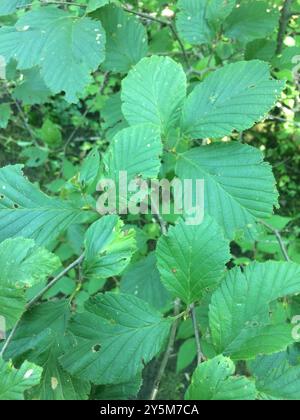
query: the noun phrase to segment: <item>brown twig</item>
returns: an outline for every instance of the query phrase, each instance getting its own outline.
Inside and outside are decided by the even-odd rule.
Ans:
[[[205,359],[205,358],[202,351],[200,339],[200,333],[197,321],[196,313],[194,304],[191,304],[190,306],[190,310],[192,321],[194,332],[196,344],[197,354],[197,363],[198,365],[202,363]]]
[[[44,294],[48,291],[62,278],[70,271],[74,268],[81,264],[84,258],[84,254],[81,254],[80,257],[79,257],[61,272],[50,282],[26,305],[26,310],[28,310],[36,303],[41,299]]]
[[[154,212],[154,215],[158,222],[160,226],[162,234],[165,235],[167,235],[168,231],[168,225],[165,221],[160,213],[159,208],[158,209],[154,201],[155,200],[152,200],[151,207],[152,212]]]
[[[29,124],[28,124],[26,116],[20,104],[17,99],[16,99],[12,96],[6,83],[4,82],[3,84],[6,94],[11,98],[12,102],[16,107],[24,126],[25,130],[27,131],[31,138],[34,143],[37,143],[36,138],[36,137]]]
[[[149,14],[144,13],[142,12],[138,12],[125,6],[122,6],[123,10],[128,13],[132,14],[146,20],[150,20],[163,25],[170,25],[170,22],[167,21],[162,19],[157,18]]]
[[[169,26],[175,38],[178,42],[184,58],[187,68],[188,69],[190,69],[191,68],[189,58],[186,50],[185,49],[184,45],[179,36],[173,23],[174,22],[170,22]]]
[[[52,0],[40,0],[40,5],[44,6],[45,5],[52,5],[50,4],[63,6],[67,5],[68,6],[73,6],[83,8],[87,8],[87,4],[84,4],[74,3],[70,1],[63,1],[63,2]],[[21,9],[33,7],[34,3],[29,3],[31,4],[26,4],[22,6],[17,6],[16,9]]]
[[[178,42],[183,56],[187,67],[189,70],[190,66],[190,63],[188,55],[183,43],[180,38],[176,30],[175,26],[173,22],[161,19],[145,13],[139,12],[137,12],[125,6],[123,6],[123,10],[124,10],[129,13],[133,14],[140,17],[144,19],[153,21],[162,25],[165,25],[169,27],[174,37]]]
[[[293,0],[285,0],[281,13],[277,42],[276,54],[280,54],[282,52],[284,39],[287,29],[288,24],[291,17],[292,16],[290,10]]]
[[[70,135],[67,140],[64,146],[64,154],[66,154],[69,144],[70,144],[76,135],[79,129],[79,127],[77,126]],[[106,72],[104,75],[104,79],[99,91],[100,95],[102,95],[103,94],[109,80],[109,72]],[[93,105],[93,102],[90,106],[89,105],[83,114],[82,113],[82,118],[85,119],[89,112],[90,112]]]
[[[150,396],[150,400],[155,400],[159,391],[159,387],[167,366],[170,358],[174,349],[174,347],[177,331],[178,326],[180,318],[178,317],[180,310],[180,300],[176,299],[174,303],[174,315],[176,318],[173,323],[170,334],[167,349],[164,355],[159,368],[157,375],[155,379],[153,388]]]
[[[262,224],[268,229],[275,234],[283,255],[285,259],[287,262],[291,262],[291,260],[289,256],[283,239],[279,230],[273,227],[267,223],[265,221],[261,220],[261,224]]]
[[[16,332],[18,327],[20,324],[23,314],[34,306],[42,297],[45,293],[49,290],[62,278],[71,270],[81,264],[84,258],[84,254],[83,254],[79,257],[72,263],[67,267],[60,273],[50,282],[26,305],[25,310],[24,312],[15,325],[5,342],[0,354],[0,357],[3,357],[4,354],[12,340]]]

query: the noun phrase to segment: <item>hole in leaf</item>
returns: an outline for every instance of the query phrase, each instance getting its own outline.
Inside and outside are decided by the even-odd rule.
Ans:
[[[96,353],[100,351],[101,349],[101,345],[99,344],[97,344],[93,346],[92,349],[93,353]]]

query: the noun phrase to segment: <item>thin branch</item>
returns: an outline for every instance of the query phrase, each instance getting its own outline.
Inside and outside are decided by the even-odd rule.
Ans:
[[[22,317],[22,315],[15,325],[10,334],[6,340],[4,345],[2,349],[0,354],[0,358],[3,358],[3,356],[5,352],[10,344],[15,334],[17,329],[20,324]]]
[[[157,18],[151,15],[144,13],[135,11],[125,6],[122,6],[123,10],[127,12],[128,13],[135,15],[143,19],[150,20],[163,25],[167,25],[170,26],[171,24],[171,23],[165,20]]]
[[[189,70],[190,66],[190,63],[188,55],[183,43],[180,38],[173,23],[173,22],[165,20],[155,17],[151,15],[140,12],[137,12],[125,6],[123,6],[123,10],[129,13],[133,14],[142,18],[145,19],[153,21],[162,25],[165,25],[169,27],[171,31],[175,38],[178,42],[182,53],[187,67]]]
[[[150,396],[150,400],[155,400],[159,391],[160,384],[163,377],[170,358],[174,349],[174,347],[177,331],[178,326],[180,318],[178,317],[180,310],[180,300],[176,299],[174,303],[174,313],[175,319],[172,326],[168,344],[167,349],[161,362],[157,375],[155,379],[153,388]]]
[[[151,209],[154,213],[154,215],[158,222],[160,226],[162,234],[165,235],[167,235],[168,231],[168,225],[163,218],[160,213],[159,208],[157,208],[155,203],[154,200],[152,200],[151,205]]]
[[[216,68],[218,67],[209,67],[201,71],[195,69],[191,67],[188,71],[187,73],[188,75],[190,74],[194,74],[200,76],[198,77],[202,77],[207,73],[218,69]]]
[[[36,137],[29,124],[28,124],[26,116],[20,104],[17,99],[16,99],[12,96],[6,83],[3,84],[3,85],[6,92],[8,96],[12,99],[12,103],[16,106],[17,109],[24,126],[25,130],[27,130],[33,142],[36,143]]]
[[[79,129],[79,127],[77,126],[70,135],[67,140],[64,146],[64,154],[66,154],[67,149],[69,145],[72,141],[76,135]],[[102,95],[103,94],[109,80],[109,72],[106,72],[104,75],[104,79],[99,91],[100,95]],[[85,119],[88,114],[91,110],[91,109],[94,104],[93,103],[89,106],[88,106],[84,113],[82,114],[82,118]]]
[[[286,34],[288,24],[291,17],[291,13],[290,11],[293,0],[285,0],[281,13],[281,17],[280,19],[278,36],[277,41],[277,45],[276,54],[280,54],[281,53],[283,48],[284,38]]]
[[[79,257],[72,263],[60,273],[45,287],[26,305],[25,310],[25,311],[21,316],[15,325],[5,342],[0,354],[0,357],[3,357],[4,354],[12,340],[15,334],[23,316],[25,312],[32,308],[42,297],[45,293],[49,290],[62,278],[71,270],[77,266],[80,265],[84,258],[84,254],[83,254]]]
[[[190,61],[187,53],[185,49],[184,45],[179,36],[173,23],[171,22],[169,25],[172,32],[174,36],[178,42],[182,52],[187,68],[188,69],[190,69],[191,68],[190,63]]]
[[[300,128],[300,123],[295,121],[293,121],[280,117],[269,115],[268,118],[268,120],[277,121],[289,124],[298,128]]]
[[[201,346],[200,337],[200,332],[198,326],[196,315],[195,306],[196,305],[192,304],[190,306],[190,310],[192,321],[194,332],[196,344],[197,354],[197,363],[198,365],[202,363],[205,359],[204,355],[203,355]]]
[[[62,278],[70,271],[74,268],[81,264],[84,258],[84,254],[81,254],[76,260],[67,267],[60,273],[50,282],[26,305],[26,310],[28,310],[43,297],[44,294],[48,291]]]
[[[282,253],[284,257],[287,262],[291,262],[291,260],[289,256],[283,239],[279,230],[278,230],[267,223],[265,221],[261,220],[261,224],[262,224],[272,232],[274,233],[280,246]]]
[[[53,0],[40,0],[40,5],[44,6],[45,5],[52,5],[50,4],[63,6],[65,5],[69,6],[73,6],[83,8],[87,8],[87,4],[84,4],[74,3],[70,1],[66,1],[62,2]],[[31,4],[25,4],[22,6],[18,6],[15,8],[20,9],[29,8],[35,5],[34,3],[29,3]]]

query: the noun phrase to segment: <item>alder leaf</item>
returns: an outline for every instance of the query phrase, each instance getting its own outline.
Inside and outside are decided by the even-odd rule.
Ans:
[[[259,356],[256,360],[249,363],[249,368],[251,373],[256,379],[256,386],[259,392],[259,399],[264,400],[300,400],[300,365],[292,366],[289,362],[287,353],[283,353],[279,353],[269,356]]]
[[[124,383],[118,384],[99,386],[96,391],[94,398],[97,400],[130,400],[137,396],[142,384],[142,379],[140,374],[135,378],[133,378],[129,381]]]
[[[33,240],[21,238],[15,238],[13,239],[8,239],[0,244],[0,264],[1,268],[0,275],[0,283],[4,282],[12,284],[20,288],[28,288],[46,279],[49,275],[57,270],[61,265],[59,258],[44,248],[38,247],[35,244]]]
[[[102,64],[102,68],[107,71],[126,73],[145,56],[147,55],[148,48],[147,39],[147,33],[145,27],[134,16],[127,13],[121,8],[114,5],[109,5],[103,8],[102,8],[94,14],[101,22],[106,34],[106,57],[104,63]]]
[[[40,74],[40,71],[38,67],[33,68],[22,72],[23,76],[22,82],[18,85],[16,87],[13,92],[13,97],[21,102],[25,105],[41,104],[47,102],[47,101],[51,95],[51,91],[46,87],[45,83]]]
[[[159,272],[156,265],[156,258],[154,253],[150,253],[148,256],[129,266],[122,277],[121,282],[121,290],[123,293],[132,294],[149,303],[154,308],[163,310],[171,301],[170,295],[164,286],[161,281]]]
[[[159,352],[167,337],[171,326],[171,320],[162,318],[161,314],[153,309],[145,302],[133,296],[129,295],[110,293],[99,295],[89,300],[85,307],[85,312],[76,316],[70,324],[70,332],[74,338],[74,344],[61,359],[62,366],[73,375],[82,379],[91,381],[97,384],[123,383],[135,377],[143,368],[143,363],[147,363]]]
[[[93,12],[94,11],[112,2],[114,0],[89,0],[88,2],[87,9],[87,13]]]
[[[103,128],[106,132],[106,135],[109,141],[113,140],[116,134],[124,128],[129,127],[123,116],[121,107],[122,107],[121,95],[120,92],[110,96],[105,103],[104,107],[102,109],[102,118],[104,119]]]
[[[40,66],[40,73],[47,87],[55,94],[64,91],[66,100],[70,102],[78,102],[78,97],[91,80],[90,73],[96,70],[105,59],[105,33],[100,22],[95,21],[87,17],[79,18],[63,10],[50,6],[25,13],[18,21],[14,27],[0,27],[0,55],[4,56],[7,62],[14,58],[18,63],[18,69],[23,70],[36,66]]]
[[[90,391],[90,385],[89,383],[73,377],[67,372],[63,370],[58,361],[59,357],[63,355],[66,344],[64,335],[65,336],[66,327],[71,314],[68,300],[62,300],[60,301],[43,303],[36,306],[24,315],[21,321],[13,339],[5,354],[8,357],[19,358],[25,355],[28,360],[43,368],[43,372],[39,384],[30,389],[28,395],[30,399],[39,400],[82,400],[87,399]]]
[[[221,23],[231,12],[237,0],[229,0],[225,1],[221,0],[178,0],[178,7],[181,11],[177,14],[176,21],[176,25],[180,36],[190,44],[195,45],[212,42],[216,35]]]
[[[122,91],[121,96],[123,103],[122,111],[128,123],[131,125],[150,123],[157,126],[165,136],[172,128],[176,127],[179,121],[182,107],[186,96],[186,76],[181,65],[167,57],[152,56],[151,58],[144,58],[132,69],[122,83]]]
[[[21,366],[17,371],[10,362],[8,363],[4,362],[0,357],[0,400],[24,400],[24,392],[33,386],[39,383],[41,376],[42,372],[41,368],[33,364],[26,361]]]
[[[123,129],[115,136],[109,148],[104,157],[105,170],[107,177],[118,181],[120,171],[126,171],[128,181],[132,180],[136,177],[140,176],[145,179],[150,178],[157,178],[161,164],[160,157],[162,153],[162,145],[160,132],[157,126],[149,124],[142,124]]]
[[[236,368],[233,362],[228,358],[221,356],[215,358],[203,363],[199,366],[198,366],[193,375],[191,384],[188,389],[184,399],[189,400],[255,400],[257,393],[254,383],[245,377],[243,376],[234,376]]]
[[[51,198],[40,191],[35,185],[30,183],[23,175],[22,170],[22,165],[16,165],[12,166],[7,166],[0,169],[0,242],[8,238],[15,237],[33,238],[38,245],[45,244],[58,237],[60,233],[73,223],[79,223],[82,218],[82,210],[76,207],[70,202],[55,198]]]
[[[270,5],[267,1],[247,0],[243,0],[232,12],[224,23],[224,32],[227,37],[234,38],[239,42],[243,42],[243,43],[251,41],[255,39],[265,38],[273,32],[278,27],[279,21],[279,16],[278,9],[270,6]]]
[[[0,244],[0,264],[1,268],[0,277],[0,315],[5,318],[7,329],[11,328],[18,320],[24,311],[26,302],[25,295],[25,289],[33,286],[38,283],[43,281],[60,267],[61,264],[59,258],[45,249],[36,246],[33,240],[21,238],[15,238],[6,240]]]
[[[233,239],[237,230],[242,229],[246,230],[255,225],[256,220],[269,218],[273,212],[273,207],[277,205],[278,194],[276,190],[274,177],[270,165],[264,162],[262,154],[258,149],[236,142],[218,143],[202,147],[193,148],[179,156],[175,170],[180,179],[204,179],[205,196],[205,213],[214,218],[225,231],[227,238]]]
[[[173,296],[181,298],[186,304],[190,304],[200,299],[207,288],[213,288],[220,282],[225,273],[225,264],[230,260],[229,241],[225,239],[222,230],[212,218],[206,217],[203,223],[195,226],[187,225],[183,219],[174,227],[170,227],[168,234],[160,238],[158,244],[156,252],[158,263],[158,268],[161,274],[162,281],[166,288],[171,292]]]
[[[208,137],[219,138],[230,134],[235,130],[242,131],[251,127],[260,120],[262,120],[275,104],[286,83],[271,78],[268,64],[257,60],[249,61],[244,61],[227,65],[210,74],[203,82],[197,85],[187,99],[183,110],[182,123],[182,129],[185,134],[195,139]]]
[[[124,270],[129,263],[132,256],[136,249],[135,232],[132,228],[128,230],[124,228],[124,224],[117,215],[106,215],[90,226],[85,235],[85,259],[83,267],[86,276],[100,279],[106,278],[118,275]]]
[[[209,313],[209,317],[213,343],[217,351],[229,356],[235,360],[246,360],[253,359],[258,355],[269,354],[284,350],[293,342],[291,325],[287,323],[273,324],[270,315],[270,304],[280,298],[300,292],[300,266],[294,263],[276,262],[271,261],[264,263],[254,263],[245,268],[244,272],[237,268],[230,271],[218,290],[213,294]]]
[[[3,16],[11,14],[17,11],[17,9],[25,6],[31,3],[33,1],[31,0],[1,0],[0,9],[0,16]]]

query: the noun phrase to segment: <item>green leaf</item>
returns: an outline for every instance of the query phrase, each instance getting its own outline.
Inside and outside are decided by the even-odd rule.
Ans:
[[[13,92],[13,97],[21,102],[25,105],[41,104],[46,102],[51,94],[51,91],[47,87],[45,83],[40,74],[40,71],[38,67],[33,68],[22,72],[23,76],[22,82],[18,85],[16,87]]]
[[[252,147],[235,142],[221,143],[195,148],[179,156],[176,168],[176,173],[180,179],[204,179],[205,185],[205,213],[213,217],[224,229],[228,238],[232,240],[237,229],[245,229],[255,225],[256,220],[269,218],[273,211],[273,206],[277,204],[277,193],[275,185],[275,180],[270,165],[264,162],[260,151]],[[251,189],[249,185],[249,177],[251,177]]]
[[[81,185],[84,189],[89,187],[94,184],[97,179],[98,173],[99,173],[100,163],[100,156],[97,148],[95,147],[88,155],[84,160],[80,170],[79,179],[79,181]]]
[[[224,31],[226,36],[233,38],[243,43],[256,39],[264,38],[273,33],[276,28],[278,28],[279,13],[277,8],[271,7],[267,1],[245,0],[239,4],[239,7],[235,8],[224,24]]]
[[[25,355],[34,361],[51,347],[56,338],[64,336],[67,324],[71,314],[70,312],[69,303],[67,300],[59,300],[61,301],[43,303],[35,306],[29,311],[25,312],[10,344],[5,353],[5,357],[8,359],[19,359],[20,357]]]
[[[11,108],[9,104],[0,104],[0,129],[4,129],[7,127],[9,120],[11,116]]]
[[[110,1],[112,0],[89,0],[87,8],[87,13],[93,12],[94,11],[112,2]]]
[[[12,284],[20,288],[28,288],[46,279],[51,274],[57,270],[61,265],[59,258],[44,248],[38,247],[35,244],[33,240],[21,238],[16,238],[12,239],[8,239],[0,244],[0,264],[1,268],[0,277],[0,283]]]
[[[147,55],[148,48],[147,41],[147,33],[145,27],[134,16],[127,13],[121,8],[114,5],[110,5],[103,8],[96,13],[97,19],[99,18],[106,33],[106,58],[102,66],[103,70],[123,73],[127,73],[131,68]]]
[[[37,244],[47,244],[73,223],[77,223],[81,220],[82,212],[79,208],[75,208],[71,203],[62,200],[49,197],[43,193],[34,185],[29,182],[23,175],[21,165],[7,166],[0,169],[0,242],[8,238],[20,236],[35,239]]]
[[[229,0],[225,1],[215,0],[178,0],[178,6],[180,11],[177,15],[176,24],[179,34],[182,38],[191,44],[195,45],[212,42],[216,35],[221,23],[231,12],[237,0]]]
[[[56,336],[53,340],[46,351],[38,358],[38,364],[43,366],[44,368],[43,374],[39,385],[30,390],[30,399],[37,400],[60,400],[58,401],[67,400],[75,401],[78,400],[86,400],[89,395],[91,387],[89,383],[73,377],[61,367],[58,361],[59,358],[62,354],[62,345],[59,339]]]
[[[14,287],[10,286],[5,286],[4,284],[0,286],[0,317],[4,320],[6,329],[11,329],[19,319],[24,311],[26,303],[24,292],[22,289],[18,289]]]
[[[134,295],[147,302],[154,308],[159,309],[164,309],[171,300],[169,294],[163,285],[161,281],[159,272],[156,266],[156,258],[153,252],[146,257],[136,263],[129,266],[121,280],[121,292]]]
[[[256,39],[246,45],[245,58],[247,60],[252,60],[256,59],[268,62],[271,62],[272,58],[275,56],[276,48],[277,46],[276,41],[272,41],[267,39]]]
[[[284,47],[282,52],[281,54],[276,56],[275,53],[272,61],[272,63],[271,61],[273,67],[282,71],[283,70],[290,70],[296,73],[298,68],[297,63],[299,62],[300,48],[299,46],[291,46],[289,47]]]
[[[128,230],[124,229],[124,225],[117,215],[109,215],[103,217],[99,220],[90,226],[85,235],[85,248],[86,250],[83,268],[86,276],[101,279],[106,278],[120,274],[126,267],[129,263],[132,256],[136,249],[135,232],[133,229]]]
[[[37,247],[32,239],[16,238],[6,240],[0,244],[0,263],[1,267],[0,280],[0,315],[5,318],[7,329],[11,328],[18,320],[24,311],[26,302],[24,294],[24,289],[29,288],[40,282],[44,281],[47,277],[58,269],[61,264],[58,257],[43,248]]]
[[[178,373],[182,371],[188,367],[194,360],[196,357],[196,345],[194,337],[184,341],[180,347],[178,352],[177,359],[176,372]]]
[[[39,66],[41,75],[46,85],[53,94],[64,91],[66,95],[66,100],[70,102],[78,102],[78,97],[91,80],[90,73],[96,70],[105,58],[105,33],[100,22],[94,21],[87,17],[79,18],[55,7],[45,7],[26,13],[18,21],[15,27],[1,27],[0,32],[0,55],[4,56],[8,63],[12,57],[18,61],[18,69],[29,69],[35,66]]]
[[[162,281],[166,288],[171,292],[174,297],[178,297],[183,300],[186,304],[190,304],[200,299],[207,288],[215,287],[221,280],[225,274],[225,265],[230,259],[229,241],[224,239],[224,235],[221,229],[213,219],[206,217],[203,223],[196,225],[187,225],[185,221],[181,220],[175,227],[170,227],[169,231],[167,236],[162,236],[159,240],[156,253],[158,262],[158,268],[161,274]]]
[[[129,127],[123,116],[121,106],[122,106],[121,97],[121,93],[116,94],[110,95],[102,109],[102,117],[104,120],[103,128],[106,130],[106,135],[109,141],[111,141],[117,133],[123,129]]]
[[[235,365],[230,359],[222,356],[217,357],[199,365],[193,375],[192,381],[185,396],[185,400],[255,400],[257,393],[254,383],[245,377],[241,376],[233,376],[235,373]]]
[[[121,97],[123,102],[123,114],[130,125],[134,125],[146,123],[151,123],[160,128],[163,134],[167,134],[171,128],[176,127],[179,121],[182,107],[186,96],[186,76],[181,66],[171,59],[167,57],[152,56],[151,58],[146,58],[140,61],[129,73],[127,77],[123,80]]]
[[[227,278],[213,295],[210,308],[209,317],[213,343],[219,353],[230,356],[236,360],[246,360],[255,358],[259,354],[269,354],[279,351],[285,350],[287,346],[293,342],[291,325],[287,323],[273,325],[270,316],[270,304],[279,298],[300,292],[300,266],[293,263],[270,262],[264,263],[253,263],[242,272],[237,268],[232,270],[228,273]]]
[[[257,122],[263,119],[274,105],[286,83],[271,78],[268,64],[255,60],[248,62],[243,61],[227,65],[208,76],[205,81],[196,86],[188,98],[183,109],[182,124],[182,128],[185,133],[193,138],[203,138],[207,137],[218,138],[229,135],[235,130],[242,131],[251,127]]]
[[[63,370],[58,361],[59,357],[62,356],[66,345],[64,337],[68,320],[70,316],[69,302],[65,300],[54,302],[49,302],[38,305],[24,315],[15,335],[13,340],[5,353],[7,357],[12,357],[16,358],[25,355],[27,359],[43,368],[43,373],[39,384],[31,389],[29,395],[30,399],[41,400],[77,400],[86,399],[90,391],[90,387],[89,383],[73,378],[70,374]]]
[[[256,386],[260,394],[258,398],[265,400],[300,400],[300,366],[291,366],[288,361],[287,354],[285,353],[279,353],[269,356],[260,356],[254,361],[249,363],[250,372],[256,377]]]
[[[0,358],[0,400],[24,400],[24,392],[33,386],[39,383],[42,371],[42,369],[38,367],[31,363],[24,362],[18,371],[13,367],[11,363],[6,363]]]
[[[94,400],[128,400],[132,399],[137,396],[142,384],[142,379],[140,374],[136,377],[127,382],[121,384],[107,385],[98,387],[94,396]]]
[[[76,316],[70,325],[70,331],[75,339],[74,345],[61,360],[62,366],[72,374],[85,380],[89,380],[97,384],[125,383],[137,375],[143,368],[143,363],[148,363],[160,350],[168,335],[172,320],[162,318],[161,314],[150,308],[147,303],[133,296],[113,293],[107,293],[91,299],[86,305],[86,309],[84,313]]]
[[[62,144],[62,136],[60,127],[57,124],[53,123],[49,118],[44,121],[42,126],[41,128],[37,130],[38,135],[41,140],[50,147],[54,148]]]
[[[16,12],[17,9],[25,6],[31,3],[32,0],[1,0],[0,9],[0,16],[3,16],[11,14],[15,12]]]
[[[26,166],[32,168],[40,167],[46,163],[48,158],[48,149],[34,146],[30,147],[27,147],[23,149],[20,155],[23,158],[27,158],[25,165]]]
[[[150,124],[143,124],[136,126],[126,128],[119,132],[114,138],[109,148],[104,157],[104,161],[107,177],[114,180],[118,183],[120,171],[126,171],[128,181],[132,180],[139,175],[145,179],[150,178],[157,178],[158,173],[161,165],[160,156],[162,153],[162,146],[160,132],[158,128]]]

